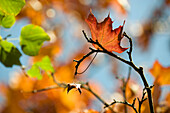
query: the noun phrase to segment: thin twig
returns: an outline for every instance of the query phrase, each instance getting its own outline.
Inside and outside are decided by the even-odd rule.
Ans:
[[[130,62],[132,62],[132,49],[133,47],[132,40],[126,33],[125,31],[123,34],[123,36],[124,36],[128,38],[130,44],[130,48],[128,52],[127,51],[129,58]]]
[[[122,81],[123,85],[122,85],[121,89],[123,93],[124,101],[128,100],[126,98],[126,90],[127,84],[130,78],[131,72],[131,67],[129,67],[128,76],[126,80],[125,79],[120,77],[116,75],[116,79],[117,79],[121,81]],[[127,113],[127,107],[128,106],[124,105],[125,113]]]
[[[53,79],[54,83],[56,83],[59,87],[66,88],[67,88],[67,84],[66,83],[62,83],[58,82],[55,78],[54,73],[51,73],[51,75]]]
[[[143,94],[141,100],[138,98],[137,98],[139,103],[138,112],[141,113],[141,106],[146,99],[147,101],[147,98],[145,98],[146,91],[145,93],[143,89]]]
[[[127,64],[135,70],[140,76],[142,80],[146,90],[147,90],[149,102],[150,110],[151,113],[154,113],[154,111],[152,99],[151,88],[148,83],[144,75],[143,69],[142,67],[138,67],[133,63],[131,54],[132,50],[132,41],[130,37],[125,33],[124,32],[124,36],[125,36],[129,39],[130,45],[130,51],[128,53],[130,61],[126,60],[115,54],[111,52],[106,50],[98,41],[98,40],[95,41],[90,38],[91,39],[89,39],[84,31],[83,32],[83,33],[87,41],[90,43],[97,45],[100,49],[95,50],[95,49],[90,48],[91,50],[92,51],[87,54],[88,56],[95,52],[98,52],[105,53],[125,63],[126,64]],[[84,59],[88,57],[85,55],[87,57],[84,57],[78,61],[84,60]],[[76,75],[78,68],[78,66],[76,68],[75,75]],[[80,65],[81,62],[77,62],[79,63],[78,65]]]
[[[122,88],[124,100],[124,101],[128,100],[126,98],[126,90],[127,84],[130,78],[131,72],[131,67],[129,67],[128,76],[126,82],[123,78],[123,88]],[[125,113],[127,113],[127,108],[125,104],[124,108],[125,106]]]
[[[35,93],[45,91],[53,89],[61,88],[55,85],[53,86],[49,86],[49,87],[37,90],[34,90],[30,92]]]
[[[110,106],[117,103],[123,104],[128,106],[132,108],[133,108],[133,110],[137,113],[138,113],[136,107],[134,106],[136,99],[136,97],[133,101],[133,103],[131,104],[126,101],[119,101],[113,100],[113,102],[108,106]],[[107,107],[106,105],[105,107]]]
[[[114,111],[113,110],[107,102],[106,102],[98,95],[91,89],[88,83],[85,85],[87,86],[83,85],[81,86],[82,88],[87,90],[91,93],[101,102],[106,106],[104,107],[108,107],[113,113]]]
[[[47,88],[40,89],[31,91],[32,92],[23,92],[26,93],[36,93],[49,90],[51,89],[62,88],[68,88],[68,84],[64,83],[59,83],[55,78],[53,73],[51,74],[53,78],[53,80],[57,85],[47,87]],[[82,88],[88,91],[92,94],[101,102],[106,106],[113,112],[113,110],[109,105],[108,103],[107,103],[98,95],[91,89],[88,83],[80,82],[78,83],[81,84],[81,88]]]
[[[90,66],[96,57],[97,55],[97,51],[96,53],[91,61],[84,71],[80,72],[75,73],[77,74],[83,74]]]

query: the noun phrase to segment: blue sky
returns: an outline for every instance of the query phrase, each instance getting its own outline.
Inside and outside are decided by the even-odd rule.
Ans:
[[[153,77],[148,73],[148,69],[152,67],[153,64],[156,59],[164,66],[170,66],[170,33],[166,32],[167,33],[161,33],[157,32],[159,33],[155,33],[151,40],[151,42],[147,51],[143,51],[136,45],[134,36],[132,37],[134,45],[133,53],[133,57],[134,63],[138,66],[143,66],[145,71],[146,79],[149,81],[149,85],[153,83]],[[126,20],[125,28],[124,30],[130,35],[128,36],[133,36],[130,30],[129,30],[133,23],[138,23],[142,24],[143,23],[150,17],[153,12],[153,10],[161,5],[161,1],[155,0],[143,0],[141,1],[137,0],[129,0],[130,8],[129,12],[127,17],[122,19],[122,21],[119,20],[114,22],[114,26],[117,26],[123,23],[123,20]],[[104,91],[108,91],[108,94],[102,96],[106,97],[111,93],[110,89],[115,89],[114,84],[118,83],[113,76],[111,70],[110,58],[106,55],[98,55],[96,59],[96,60],[103,59],[98,63],[97,64],[99,65],[92,65],[86,75],[89,75],[86,77],[89,81],[90,82],[94,82],[94,81],[98,83],[103,84],[101,89],[104,89]],[[82,47],[85,42],[85,40],[82,35],[82,44],[77,44],[77,40],[70,38],[72,36],[71,25],[65,25],[65,29],[66,28],[68,32],[63,34],[62,37],[65,41],[63,45],[63,52],[61,56],[60,55],[60,60],[67,60],[69,55],[73,55],[78,49],[76,48],[81,47]],[[9,33],[12,34],[11,38],[19,38],[21,29],[23,26],[29,23],[29,20],[25,19],[17,21],[13,27],[9,29],[5,29],[1,27],[0,28],[0,35],[3,37],[7,36]],[[20,71],[20,67],[16,66],[13,66],[13,68],[8,68],[4,67],[0,62],[0,82],[8,83],[10,77],[14,71]],[[113,19],[117,17],[116,13],[111,9],[107,9],[104,14],[98,14],[95,10],[93,11],[97,18],[104,19],[103,17],[106,17],[108,13],[106,12],[110,12],[111,18],[114,18]],[[128,67],[126,64],[120,63],[121,68],[119,74],[122,75],[128,71]],[[25,55],[24,54],[21,58],[21,60],[22,64],[27,65],[27,60],[29,57]],[[138,84],[142,84],[142,82],[135,72],[133,70],[132,74],[132,76],[134,80],[138,80],[141,82]],[[19,46],[19,41],[17,40],[15,41],[10,41],[13,42],[18,48]],[[126,52],[121,54],[121,56],[127,58],[126,56]],[[61,19],[64,18],[61,12],[60,15]],[[73,23],[74,25],[80,23]],[[169,89],[170,89],[169,87],[165,87]],[[89,32],[86,33],[90,34]],[[56,21],[58,21],[57,18]],[[80,37],[79,40],[80,42]]]

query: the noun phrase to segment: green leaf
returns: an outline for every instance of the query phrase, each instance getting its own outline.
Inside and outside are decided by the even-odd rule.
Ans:
[[[1,23],[4,28],[8,28],[12,27],[12,26],[15,22],[15,16],[9,15],[8,15],[4,17],[3,18],[1,22]]]
[[[49,71],[53,73],[54,71],[54,69],[52,65],[49,57],[48,56],[44,56],[46,57],[43,57],[42,61],[40,62],[35,63],[42,69],[47,72]]]
[[[44,41],[46,41],[50,40],[50,38],[46,32],[40,27],[39,26],[30,24],[31,25],[28,25],[22,28],[21,33],[20,40],[20,44],[23,52],[28,55],[30,56],[34,56],[39,54],[38,53]]]
[[[1,22],[4,17],[4,16],[0,14],[0,24],[1,26]]]
[[[37,77],[39,80],[42,79],[42,75],[41,75],[39,67],[36,65],[34,65],[31,67],[32,68],[27,71],[27,75],[31,77]]]
[[[25,4],[25,0],[0,0],[0,14],[4,14],[3,13],[7,15],[11,15],[16,16],[18,14]]]
[[[19,60],[19,59],[21,55],[21,54],[17,48],[11,43],[4,40],[1,40],[0,43],[0,59],[1,63],[5,65],[7,67],[11,67],[15,64],[16,65],[21,65],[20,61]]]
[[[54,73],[54,69],[52,65],[49,57],[48,56],[44,56],[46,57],[42,57],[44,58],[40,61],[33,64],[31,68],[27,71],[28,76],[33,77],[37,77],[38,79],[42,79],[42,76],[41,71],[44,70],[48,75],[48,72],[53,73]]]
[[[0,11],[0,15],[5,15],[1,10]]]
[[[11,53],[11,51],[14,46],[12,43],[5,40],[1,41],[1,45],[0,43],[1,46],[4,50],[5,51],[9,53],[10,51]]]

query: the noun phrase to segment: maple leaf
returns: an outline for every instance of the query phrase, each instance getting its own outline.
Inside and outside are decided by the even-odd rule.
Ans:
[[[120,42],[123,37],[122,35],[123,27],[124,26],[119,26],[119,27],[113,30],[112,29],[112,24],[113,22],[109,16],[109,14],[107,18],[105,18],[103,22],[99,23],[98,23],[96,18],[92,13],[90,10],[90,14],[89,14],[87,19],[85,20],[89,26],[91,31],[92,38],[94,41],[98,40],[98,41],[103,47],[109,51],[113,51],[118,53],[122,53],[123,52],[127,49],[129,48],[123,48],[120,46]],[[94,47],[98,49],[100,48],[97,45],[93,44]]]
[[[160,85],[169,85],[170,83],[170,67],[164,67],[156,60],[152,68],[149,70],[151,74],[155,77],[155,81]]]

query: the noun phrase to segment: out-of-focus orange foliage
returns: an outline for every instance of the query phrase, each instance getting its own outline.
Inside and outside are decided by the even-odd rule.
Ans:
[[[52,77],[49,78],[47,75],[43,75],[43,79],[41,80],[32,79],[28,78],[23,75],[20,75],[19,81],[16,82],[12,84],[12,82],[10,87],[5,86],[1,86],[4,90],[2,91],[5,98],[6,102],[5,106],[2,111],[4,113],[24,113],[28,112],[43,113],[52,113],[56,112],[63,113],[67,113],[72,111],[76,111],[76,112],[80,111],[84,109],[89,105],[92,98],[91,94],[84,90],[82,94],[81,95],[76,91],[73,90],[68,93],[70,94],[67,94],[66,90],[65,90],[61,88],[51,90],[37,93],[34,94],[28,93],[35,89],[40,89],[55,85],[56,85],[53,81]],[[73,78],[73,73],[71,73],[72,68],[69,68],[69,64],[68,66],[60,66],[59,71],[56,72],[56,77],[58,81],[72,82],[71,78]],[[65,73],[61,73],[60,68],[62,68]],[[63,78],[58,79],[58,76],[62,76]],[[68,76],[72,76],[72,77],[68,77]]]
[[[170,92],[166,97],[166,101],[168,102],[168,106],[170,106]]]
[[[170,0],[165,0],[167,5],[170,5]]]
[[[82,112],[78,112],[81,113],[99,113],[99,112],[92,109],[87,109],[89,110],[85,110]]]
[[[126,88],[126,98],[129,103],[133,103],[133,100],[137,97],[141,98],[142,96],[142,87],[134,81],[130,80],[127,85]],[[135,111],[133,109],[127,106],[129,113],[133,113]],[[136,99],[135,106],[138,110],[138,103]],[[120,109],[125,109],[123,107],[124,107],[123,105],[122,108]]]
[[[154,86],[152,90],[152,94],[153,100],[154,109],[156,112],[156,109],[159,105],[159,99],[161,95],[161,88],[159,84],[159,82],[158,84],[156,80],[154,83]]]
[[[86,20],[86,21],[88,24],[91,31],[92,38],[95,42],[97,39],[99,43],[105,48],[109,51],[112,51],[120,53],[124,52],[127,48],[123,48],[120,46],[120,42],[123,37],[122,34],[123,26],[118,26],[120,27],[113,30],[112,29],[112,23],[113,23],[110,17],[109,18],[109,14],[108,16],[103,22],[99,23],[98,23],[96,18],[95,17],[90,10],[90,13],[87,19]],[[94,47],[98,49],[99,47],[97,45],[93,44]]]
[[[126,14],[126,10],[123,4],[124,3],[121,3],[117,0],[112,1],[108,0],[98,0],[94,2],[95,1],[89,0],[90,1],[82,0],[27,0],[25,6],[21,12],[17,17],[17,18],[21,18],[26,17],[30,19],[32,24],[42,25],[43,22],[47,20],[46,19],[50,18],[54,10],[60,10],[68,14],[72,14],[75,13],[80,16],[76,16],[77,19],[80,20],[84,20],[86,17],[90,8],[93,9],[100,9],[110,7],[112,8],[119,13]],[[50,13],[49,9],[53,9],[52,13],[51,11]],[[126,0],[125,0],[123,1],[128,1]]]
[[[63,20],[56,28],[52,21],[47,21],[50,19],[58,16],[58,12],[60,12],[64,15],[74,15],[76,19],[81,22],[84,22],[84,20],[87,16],[89,12],[90,8],[100,12],[102,12],[103,9],[112,8],[120,14],[126,15],[127,13],[126,4],[127,0],[121,0],[125,2],[120,2],[120,0],[95,0],[76,0],[26,0],[26,4],[21,12],[17,17],[19,19],[24,18],[28,18],[32,24],[42,25],[47,31],[53,31],[57,38],[58,39],[49,44],[45,43],[45,44],[41,49],[38,56],[32,58],[33,63],[41,60],[44,56],[48,55],[53,63],[55,70],[54,76],[58,82],[70,83],[74,83],[75,79],[74,78],[74,73],[75,63],[71,61],[74,59],[79,59],[88,52],[87,45],[86,45],[72,56],[69,56],[69,60],[65,63],[61,62],[57,62],[56,56],[63,53],[61,46],[64,40],[61,41],[60,32],[66,32],[64,28],[64,24]],[[3,94],[4,102],[0,108],[0,112],[5,113],[65,113],[99,113],[98,111],[91,109],[86,109],[91,107],[92,101],[95,97],[87,91],[82,89],[82,93],[80,96],[79,92],[73,89],[67,94],[67,89],[59,88],[32,94],[31,91],[35,89],[40,89],[45,88],[56,85],[53,80],[53,78],[43,73],[43,79],[39,81],[33,78],[26,77],[23,73],[19,73],[16,77],[15,74],[12,79],[14,80],[9,83],[9,86],[4,84],[0,85],[0,93]],[[169,75],[170,71],[170,67],[165,68],[160,65],[158,61],[156,61],[153,67],[150,71],[155,78],[154,87],[152,92],[155,109],[156,111],[160,111],[164,113],[169,113],[170,109],[170,92],[166,97],[163,104],[159,102],[161,91],[161,85],[168,85],[170,80]],[[142,87],[130,80],[126,88],[126,97],[128,102],[132,103],[134,98],[142,96]],[[139,40],[139,44],[146,48],[149,43],[150,37],[153,35],[154,31],[152,24],[152,21],[148,21],[143,27],[144,31]],[[112,26],[112,20],[108,16],[103,23],[96,23],[99,27],[108,25],[107,27],[111,32]],[[124,112],[124,104],[114,104],[112,107],[115,112]],[[88,57],[79,67],[78,71],[82,72],[87,66],[92,58]],[[148,99],[142,106],[142,113],[149,113]],[[99,86],[96,86],[90,83],[91,88],[98,94],[102,93]],[[113,31],[118,33],[115,33],[117,38],[124,26],[121,26]],[[150,20],[152,20],[155,15],[161,14],[163,10],[158,10],[152,17]],[[104,113],[112,113],[107,107],[104,111]],[[133,108],[127,107],[129,113],[133,112]],[[120,49],[120,38],[117,42]],[[136,100],[135,106],[138,110],[138,105]],[[169,4],[169,0],[166,0],[167,7]],[[108,40],[104,40],[102,43],[108,42]],[[97,22],[95,17],[91,19],[93,19]],[[120,50],[116,52],[122,52],[125,50],[121,51]],[[119,94],[123,97],[119,90]],[[117,70],[114,70],[116,74]],[[48,22],[50,23],[48,27]],[[101,40],[99,38],[99,43]],[[97,38],[93,38],[94,40]]]
[[[62,41],[58,40],[54,42],[49,44],[42,47],[41,48],[38,55],[33,58],[33,61],[36,62],[42,59],[44,56],[48,55],[50,59],[54,59],[55,55],[59,55],[60,54],[62,50],[61,46],[61,42]]]
[[[150,69],[151,74],[154,76],[156,83],[158,83],[160,85],[169,85],[170,83],[170,67],[164,67],[156,60],[153,66],[154,67]]]
[[[164,85],[169,85],[170,83],[170,74],[169,76],[170,71],[170,67],[164,67],[157,61],[159,60],[156,60],[153,66],[150,70],[151,74],[153,75],[155,79],[154,82],[154,86],[152,90],[152,94],[153,100],[154,110],[159,113],[159,112],[164,113],[168,113],[170,108],[168,100],[169,97],[168,97],[170,93],[168,93],[166,98],[165,101],[166,103],[163,105],[161,105],[161,102],[159,100],[162,91],[161,90],[161,86]],[[149,110],[148,99],[147,102],[146,100],[142,106],[142,112],[144,113],[149,112]]]
[[[82,89],[82,93],[80,96],[79,92],[73,89],[67,95],[67,90],[62,88],[59,88],[41,92],[35,93],[33,94],[29,92],[33,91],[35,89],[41,89],[56,85],[54,82],[52,77],[50,77],[44,73],[41,74],[43,74],[43,78],[42,80],[38,80],[33,78],[29,78],[24,75],[18,72],[18,76],[13,75],[12,81],[11,81],[9,86],[3,85],[1,85],[1,89],[2,89],[0,93],[4,96],[5,100],[5,104],[2,108],[2,113],[25,113],[29,112],[40,113],[56,113],[54,112],[60,113],[77,112],[75,113],[82,112],[86,112],[85,108],[86,109],[90,106],[92,101],[94,98],[94,96],[85,90]],[[54,63],[56,59],[55,56],[56,55],[61,51],[59,46],[61,42],[54,42],[41,48],[39,55],[33,58],[34,63],[35,62],[41,60],[45,55],[49,55],[53,64],[55,70],[54,76],[58,82],[69,83],[74,83],[74,69],[75,63],[71,60],[64,64],[60,62],[56,63]],[[75,53],[72,59],[74,58],[78,58],[78,59],[87,51],[80,51],[76,53]],[[89,84],[96,90],[94,91],[100,94],[96,89],[98,89],[99,88],[95,88],[93,84]],[[97,111],[93,110],[86,110],[90,113],[92,112],[97,113]],[[85,66],[80,66],[80,70],[82,70],[81,68]],[[90,56],[87,60],[91,60]]]

